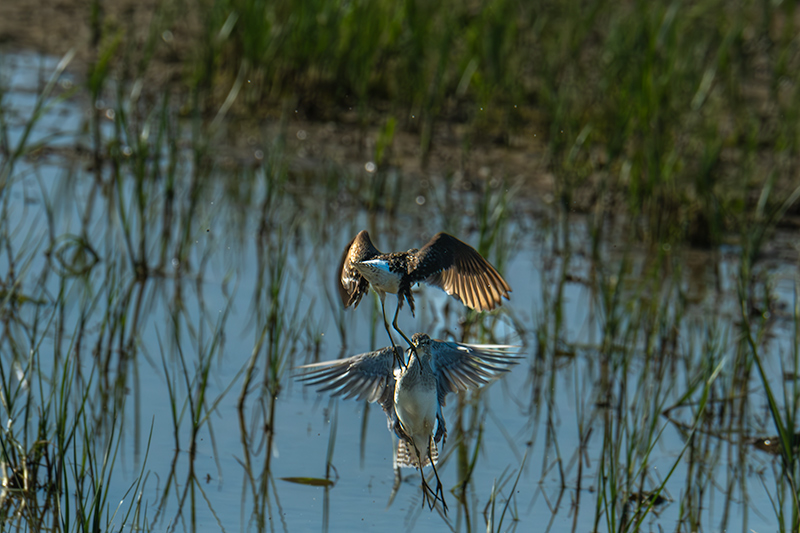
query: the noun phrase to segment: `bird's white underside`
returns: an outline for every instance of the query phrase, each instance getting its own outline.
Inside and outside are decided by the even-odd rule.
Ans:
[[[380,259],[373,259],[371,260],[353,263],[353,265],[369,282],[373,287],[387,293],[397,294],[399,290],[399,285],[401,278],[399,274],[391,272],[387,261]]]
[[[413,441],[420,453],[422,462],[428,453],[428,444],[434,429],[438,401],[435,387],[422,387],[416,386],[409,391],[403,387],[398,387],[395,391],[395,410],[405,432]]]

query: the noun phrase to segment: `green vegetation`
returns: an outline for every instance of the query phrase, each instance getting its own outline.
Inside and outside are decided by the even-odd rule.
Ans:
[[[797,155],[800,150],[800,70],[795,6],[789,2],[601,2],[228,0],[158,2],[147,21],[118,18],[99,0],[79,23],[90,27],[89,51],[62,52],[30,95],[9,80],[14,66],[0,62],[0,529],[21,531],[196,530],[340,528],[339,498],[357,478],[369,488],[344,500],[405,528],[474,530],[541,529],[546,515],[550,530],[725,530],[757,518],[783,532],[799,526],[797,430],[800,404],[800,297],[795,238],[775,240],[798,212]],[[365,227],[380,237],[381,249],[399,249],[441,229],[464,237],[504,273],[514,289],[510,304],[497,313],[477,315],[450,298],[443,307],[420,304],[416,324],[436,335],[471,342],[519,342],[527,361],[487,391],[454,397],[446,412],[449,433],[440,471],[458,503],[449,518],[420,511],[418,487],[397,478],[389,496],[389,468],[367,474],[342,458],[357,448],[364,470],[378,447],[367,407],[352,427],[345,406],[309,407],[291,383],[292,366],[383,345],[385,333],[376,300],[345,314],[330,280],[346,237]],[[303,145],[297,121],[317,132],[317,145],[356,146],[343,157],[326,158]],[[555,199],[543,212],[536,196]]]
[[[648,241],[713,246],[742,231],[752,220],[761,189],[775,189],[765,204],[771,213],[796,186],[795,166],[800,140],[796,126],[800,112],[795,6],[790,2],[735,5],[719,0],[696,2],[513,2],[506,0],[424,2],[420,1],[303,1],[215,0],[203,12],[195,60],[186,65],[186,76],[201,101],[216,110],[222,97],[238,92],[240,108],[263,115],[282,103],[312,119],[342,119],[353,109],[361,126],[398,120],[401,129],[418,133],[422,160],[435,148],[434,133],[455,123],[467,126],[462,143],[467,158],[471,146],[500,140],[527,150],[542,141],[546,149],[546,170],[555,176],[556,196],[563,207],[609,215],[625,212],[637,228],[636,235]]]

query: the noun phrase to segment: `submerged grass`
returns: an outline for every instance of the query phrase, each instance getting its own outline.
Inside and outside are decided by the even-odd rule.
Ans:
[[[761,365],[762,355],[776,350],[770,341],[776,324],[753,314],[753,309],[773,309],[769,279],[753,275],[745,252],[736,270],[740,292],[732,301],[720,291],[705,304],[718,306],[709,317],[700,317],[686,286],[681,253],[670,251],[649,259],[631,251],[632,244],[614,253],[600,248],[589,256],[601,255],[587,264],[572,252],[570,227],[556,223],[552,226],[564,230],[543,237],[554,260],[543,269],[542,314],[535,319],[538,343],[532,358],[530,388],[533,443],[544,427],[541,479],[561,479],[560,490],[539,489],[533,501],[543,497],[558,509],[564,491],[578,485],[572,504],[580,501],[584,468],[595,462],[595,530],[633,531],[659,524],[658,509],[679,496],[666,490],[674,477],[683,478],[678,527],[695,530],[707,526],[722,529],[747,520],[752,489],[747,484],[748,436],[754,429],[754,415],[761,397],[766,398],[784,450],[792,441],[796,421],[792,414],[797,404],[793,379],[784,385],[783,406],[772,391],[779,376]],[[558,435],[561,415],[555,402],[560,374],[557,361],[565,356],[579,358],[568,366],[575,373],[578,434],[574,461],[563,457]],[[796,526],[797,502],[784,496],[793,494],[795,465],[784,455],[773,496],[776,523],[788,530]],[[563,320],[573,287],[577,285],[594,296],[587,318],[577,312],[583,334]],[[677,429],[686,443],[682,451],[668,460],[654,452],[671,428]],[[710,515],[701,509],[707,495],[721,489],[727,497],[721,511]],[[789,352],[797,353],[796,338],[789,341]],[[741,331],[728,321],[730,315],[736,317]],[[725,468],[728,477],[722,483],[718,471]],[[764,228],[752,227],[754,233],[761,236]],[[783,368],[785,375],[794,375],[792,368]],[[580,385],[588,378],[589,387]]]

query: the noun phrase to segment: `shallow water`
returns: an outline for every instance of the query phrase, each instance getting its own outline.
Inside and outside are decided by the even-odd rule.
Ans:
[[[664,479],[666,502],[651,509],[641,529],[773,530],[778,522],[770,500],[781,490],[778,460],[743,443],[743,437],[774,434],[756,371],[747,372],[741,399],[739,313],[736,292],[740,250],[731,246],[715,254],[640,250],[614,231],[599,243],[600,260],[593,260],[587,220],[542,206],[499,179],[483,193],[467,192],[441,177],[422,183],[382,170],[370,174],[361,162],[335,166],[287,154],[277,142],[254,146],[252,160],[231,167],[223,150],[199,154],[188,124],[167,119],[179,143],[157,140],[159,118],[123,124],[102,108],[105,165],[99,172],[91,166],[88,105],[80,94],[58,101],[53,99],[26,143],[42,145],[17,161],[3,190],[3,251],[0,267],[4,296],[1,354],[6,390],[32,391],[33,412],[49,412],[48,399],[62,377],[74,387],[68,395],[69,420],[82,420],[81,398],[89,399],[75,445],[102,455],[108,444],[119,452],[107,475],[102,527],[132,527],[128,508],[140,498],[140,528],[212,531],[413,529],[423,531],[496,529],[602,531],[622,529],[629,493],[655,490]],[[447,397],[448,438],[439,467],[450,511],[447,516],[422,507],[419,472],[407,470],[393,500],[392,438],[379,406],[319,396],[292,380],[295,365],[365,352],[388,344],[376,297],[366,297],[357,310],[341,310],[333,282],[335,267],[345,243],[362,228],[369,229],[379,250],[415,248],[443,229],[478,247],[482,204],[486,199],[501,217],[485,226],[499,231],[486,254],[514,288],[502,311],[477,318],[465,341],[519,344],[520,365],[478,393]],[[770,291],[769,311],[754,300],[753,309],[768,319],[758,343],[782,406],[782,373],[792,373],[797,346],[793,318],[796,269],[783,258],[759,267]],[[8,145],[17,147],[55,60],[21,53],[2,58],[3,99]],[[404,308],[399,321],[403,330],[462,340],[466,311],[458,302],[433,288],[418,290],[416,318]],[[18,440],[34,441],[36,415],[4,400],[4,414]],[[685,447],[705,382],[712,382],[708,418]],[[383,181],[379,198],[397,190],[396,209],[370,209],[370,189]],[[331,488],[292,483],[283,478],[324,478],[331,448]],[[54,94],[64,94],[74,83],[65,73]],[[600,487],[615,475],[618,493]],[[463,495],[458,485],[472,465]]]

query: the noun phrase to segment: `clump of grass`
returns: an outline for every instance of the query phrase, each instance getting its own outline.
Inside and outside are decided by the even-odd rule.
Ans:
[[[695,530],[711,518],[704,508],[709,494],[723,489],[727,503],[747,493],[747,457],[740,443],[761,396],[752,392],[755,366],[751,348],[724,312],[698,313],[683,282],[681,255],[667,252],[648,259],[626,249],[616,253],[600,247],[601,258],[587,265],[569,251],[570,234],[547,238],[554,261],[543,269],[543,311],[535,320],[538,344],[531,362],[530,393],[533,443],[544,442],[541,480],[561,479],[561,488],[550,498],[545,484],[539,491],[556,509],[565,491],[572,495],[575,507],[581,500],[582,480],[589,465],[594,465],[595,526],[614,531],[639,530],[649,522],[658,523],[659,506],[670,503],[681,483],[679,523]],[[564,371],[575,373],[575,402],[579,436],[572,459],[565,457],[558,431],[564,411],[556,402],[558,384]],[[564,321],[565,296],[574,285],[584,286],[593,298],[589,316],[577,331]],[[670,428],[676,428],[685,443],[678,453],[667,460],[655,453]],[[768,353],[769,322],[763,321],[752,333],[758,355]],[[714,527],[727,527],[739,507],[726,503]],[[747,296],[745,302],[770,301],[768,285]],[[791,494],[792,483],[778,481],[776,494]],[[777,495],[776,514],[785,503],[788,512],[793,504]],[[796,402],[790,394],[785,396],[788,411]],[[722,296],[713,293],[709,298],[718,306]],[[778,408],[784,426],[789,425],[782,407]],[[790,524],[788,514],[779,514],[779,519]],[[578,224],[561,226],[569,233]],[[720,469],[728,473],[723,482],[718,473]],[[745,511],[737,520],[748,520]]]
[[[793,443],[798,421],[797,415],[800,404],[800,392],[794,379],[791,385],[784,385],[781,396],[774,391],[775,383],[765,363],[766,337],[769,326],[770,292],[768,280],[760,282],[755,270],[755,265],[766,236],[785,212],[800,196],[800,187],[774,210],[767,210],[767,198],[771,192],[771,184],[767,184],[762,191],[753,225],[746,229],[742,239],[744,244],[741,255],[737,288],[741,340],[738,347],[748,376],[754,367],[767,402],[769,419],[778,435],[781,466],[773,499],[773,504],[780,531],[794,530],[800,527],[800,501],[797,497],[798,480],[800,466]],[[796,375],[798,368],[798,309],[796,300],[792,310],[792,321],[795,334],[792,344],[792,360],[788,372]],[[765,310],[755,314],[752,309]]]
[[[18,184],[17,165],[27,164],[25,155],[41,147],[41,141],[29,142],[39,123],[52,105],[69,97],[69,92],[54,97],[55,89],[71,57],[72,52],[63,58],[38,96],[31,114],[22,125],[22,133],[0,167],[2,201],[0,243],[8,268],[0,283],[4,289],[0,304],[1,328],[0,399],[4,423],[0,438],[0,465],[3,487],[0,497],[0,520],[5,526],[19,530],[43,527],[67,530],[77,527],[100,530],[138,522],[145,512],[141,507],[141,500],[133,498],[126,504],[117,504],[119,493],[111,480],[121,443],[121,419],[116,416],[124,406],[120,402],[104,413],[96,399],[103,396],[100,386],[102,370],[96,369],[84,376],[81,359],[89,341],[86,325],[87,318],[98,305],[101,296],[81,291],[86,285],[91,285],[98,259],[97,251],[81,236],[30,231],[20,239],[18,234],[33,215],[28,211],[17,209],[10,201]],[[38,214],[49,223],[46,228],[53,230],[54,202],[43,194],[43,209]],[[138,491],[144,486],[146,476],[143,469],[128,490]],[[38,261],[42,252],[50,253],[50,261]],[[72,291],[82,293],[74,306]]]
[[[95,393],[98,371],[82,378],[78,372],[80,348],[86,330],[77,326],[69,342],[70,351],[62,358],[54,358],[41,344],[38,328],[47,331],[60,325],[58,308],[37,304],[32,329],[20,328],[20,335],[4,328],[2,343],[8,350],[0,370],[0,398],[6,423],[0,435],[0,467],[3,485],[0,495],[0,521],[6,527],[21,531],[43,526],[61,530],[94,530],[126,527],[135,524],[147,531],[146,511],[140,498],[126,496],[140,493],[146,485],[147,477],[145,469],[149,448],[145,451],[140,471],[121,499],[113,475],[123,441],[122,418],[116,408],[104,417],[98,417],[91,405]],[[17,359],[26,341],[35,343],[27,349],[28,360]],[[19,320],[18,316],[7,316],[6,324]]]

